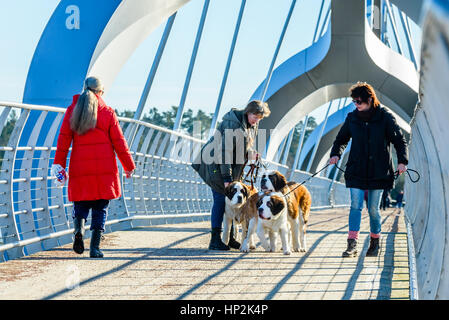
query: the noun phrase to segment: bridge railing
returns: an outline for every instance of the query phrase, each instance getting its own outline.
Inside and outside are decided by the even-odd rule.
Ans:
[[[55,186],[50,170],[54,157],[59,129],[66,109],[7,102],[0,102],[0,165],[0,261],[12,259],[72,242],[73,225],[72,212],[73,204],[67,199],[67,183],[62,187]],[[142,121],[119,117],[119,120],[137,167],[132,178],[126,179],[119,161],[118,162],[123,196],[110,202],[106,225],[106,232],[165,222],[176,222],[209,219],[212,200],[210,188],[205,184],[191,166],[191,162],[205,141]],[[349,203],[347,195],[342,192],[344,186],[324,178],[315,177],[307,185],[313,196],[313,207],[320,208]],[[286,175],[288,167],[274,162],[266,161],[269,169],[275,169]],[[296,171],[294,180],[299,181],[310,174]],[[87,222],[87,229],[91,222],[90,217]],[[67,169],[70,177],[70,169],[67,164]],[[88,229],[85,236],[90,236]]]

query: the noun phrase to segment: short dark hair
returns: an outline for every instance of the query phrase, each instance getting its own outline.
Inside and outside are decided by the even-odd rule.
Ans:
[[[251,100],[244,109],[245,113],[250,113],[258,115],[262,115],[264,117],[268,117],[271,113],[271,112],[268,106],[268,103],[258,100]]]
[[[352,86],[349,91],[350,91],[350,96],[353,98],[358,98],[362,99],[363,102],[368,102],[368,98],[372,98],[372,106],[375,108],[381,105],[376,95],[374,88],[369,84],[365,82],[358,82]]]

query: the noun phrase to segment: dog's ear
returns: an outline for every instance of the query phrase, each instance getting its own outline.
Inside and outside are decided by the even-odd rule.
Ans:
[[[243,189],[241,191],[243,195],[244,195],[247,199],[250,193],[250,187],[243,183],[242,182]]]
[[[270,203],[269,207],[273,215],[276,215],[280,213],[285,207],[285,203],[281,197],[277,196],[271,196]]]
[[[258,208],[262,205],[263,201],[264,194],[263,196],[263,194],[259,196],[258,194],[258,196],[257,202],[256,203],[256,207]]]
[[[226,187],[225,188],[225,196],[229,198],[230,199],[232,199],[233,193],[233,189],[234,185],[235,184],[231,183]]]
[[[286,179],[280,172],[276,171],[274,173],[270,178],[272,178],[272,184],[276,191],[278,191],[285,187],[287,185],[287,181]]]

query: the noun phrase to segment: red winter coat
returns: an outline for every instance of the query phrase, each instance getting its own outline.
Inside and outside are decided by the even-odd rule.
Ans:
[[[98,96],[98,104],[97,123],[95,128],[82,135],[73,132],[70,127],[70,118],[80,95],[74,95],[72,103],[66,111],[60,130],[54,162],[66,168],[66,161],[70,146],[73,142],[68,173],[68,201],[79,201],[104,199],[108,200],[117,198],[121,196],[120,181],[116,159],[117,155],[125,171],[131,171],[136,168],[125,140],[116,115],[113,109],[107,106],[100,96]]]

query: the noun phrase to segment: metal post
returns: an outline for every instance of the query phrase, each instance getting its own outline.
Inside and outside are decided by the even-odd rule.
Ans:
[[[375,35],[380,39],[381,35],[380,24],[381,26],[381,0],[373,0],[372,5],[372,28]]]
[[[292,165],[292,169],[290,179],[291,180],[293,176],[295,170],[297,170],[299,159],[301,152],[303,144],[305,133],[307,126],[309,118],[309,117],[308,113],[305,118],[302,130],[301,129],[301,134],[296,153],[293,166]]]
[[[275,161],[277,164],[279,161],[281,156],[284,149],[286,143],[287,137],[283,137],[285,138],[283,139],[279,148],[276,154]]]
[[[385,0],[382,0],[381,3],[381,33],[380,31],[381,37],[381,41],[385,43],[385,39],[387,20],[386,7]]]
[[[220,90],[218,97],[216,106],[213,118],[211,122],[211,125],[209,134],[209,138],[212,136],[215,130],[218,116],[221,106],[223,95],[225,88],[232,59],[237,39],[244,10],[246,2],[246,0],[242,0],[239,13],[236,24],[232,41],[223,77]]]
[[[325,17],[323,21],[323,23],[321,27],[320,32],[318,37],[321,37],[323,35],[324,27],[325,27],[327,22],[330,18],[330,15],[331,7],[329,4],[329,6],[326,13]]]
[[[176,16],[176,12],[171,16],[170,16],[167,22],[161,39],[149,74],[143,91],[140,99],[138,107],[134,115],[134,119],[140,120],[143,112],[144,107],[146,103],[148,96],[150,90],[158,67],[161,58],[168,38],[174,21]]]
[[[288,157],[289,151],[291,147],[292,140],[295,129],[294,127],[293,127],[288,136],[288,138],[286,146],[284,150],[283,158],[281,163],[284,165],[286,165]]]
[[[313,152],[309,160],[308,165],[306,171],[310,172],[311,167],[316,153],[324,131],[327,121],[329,113],[332,104],[332,100],[329,104],[324,121],[323,122],[322,129],[321,127],[320,133],[314,147]]]
[[[202,33],[205,21],[210,0],[205,0],[201,17],[196,37],[188,70],[180,102],[177,112],[177,114],[173,129],[175,132],[179,129],[182,119],[184,108],[185,103],[193,69],[195,62],[199,45],[200,43]]]
[[[409,54],[411,59],[414,64],[416,69],[418,69],[418,66],[416,61],[416,57],[413,46],[409,27],[408,22],[406,15],[402,12],[399,12],[399,14],[402,26],[404,30],[405,36],[409,50]]]
[[[321,19],[322,12],[325,0],[322,0],[321,4],[318,18],[315,29],[312,42],[313,44],[316,41],[317,33],[319,25],[319,23]]]
[[[293,0],[290,7],[288,14],[281,33],[274,55],[272,59],[271,64],[266,77],[265,81],[264,88],[261,95],[260,100],[264,101],[265,96],[268,86],[269,82],[270,82],[274,66],[275,63],[284,37],[293,11],[297,0]]]
[[[388,15],[390,18],[393,28],[393,33],[395,37],[396,42],[398,46],[398,50],[401,55],[403,52],[399,37],[398,38],[398,33],[396,24],[394,16],[390,5],[389,0],[385,0],[386,7],[387,9]]]

